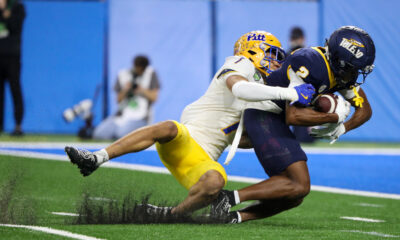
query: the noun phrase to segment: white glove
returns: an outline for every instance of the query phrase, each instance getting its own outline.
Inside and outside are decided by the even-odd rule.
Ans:
[[[338,95],[337,104],[335,112],[338,116],[338,123],[343,123],[344,121],[350,113],[350,108],[351,104],[342,97],[343,96]]]
[[[336,124],[332,123],[328,123],[320,126],[317,126],[311,127],[310,135],[317,138],[324,138],[330,140],[330,144],[331,144],[335,143],[338,138],[346,132],[346,131],[345,127],[343,123]]]

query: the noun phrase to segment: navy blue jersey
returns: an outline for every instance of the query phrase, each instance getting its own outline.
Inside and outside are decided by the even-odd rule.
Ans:
[[[324,54],[324,49],[319,47],[314,47],[310,48],[301,48],[291,53],[287,58],[280,69],[271,73],[265,80],[267,85],[272,86],[289,87],[290,81],[288,72],[291,68],[295,72],[297,76],[301,77],[305,83],[309,83],[313,85],[317,94],[333,93],[334,92],[340,90],[337,86],[333,73]],[[279,105],[283,109],[285,105],[285,101],[273,101]]]

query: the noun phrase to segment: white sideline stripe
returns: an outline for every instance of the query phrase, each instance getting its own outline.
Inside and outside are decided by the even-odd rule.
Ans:
[[[100,201],[113,202],[117,200],[107,198],[99,197],[89,197],[90,200]]]
[[[35,231],[38,231],[61,236],[75,239],[84,240],[105,240],[89,236],[78,234],[62,230],[52,229],[54,228],[36,226],[22,225],[4,224],[0,224],[0,226],[6,227],[17,228],[23,228]]]
[[[315,185],[311,185],[311,190],[315,191],[324,192],[328,192],[341,194],[352,195],[362,196],[371,197],[384,198],[400,200],[400,194],[393,194],[376,192],[368,191],[355,190],[338,188],[332,187],[319,186]]]
[[[309,154],[331,155],[369,155],[367,156],[373,155],[394,156],[399,156],[400,154],[400,149],[396,148],[312,148],[306,147],[308,148],[303,148],[306,153]]]
[[[366,207],[373,207],[378,208],[383,207],[383,205],[377,204],[363,203],[355,203],[354,205]]]
[[[394,194],[366,191],[346,189],[331,187],[319,186],[315,185],[311,185],[311,190],[314,191],[352,195],[371,197],[384,198],[400,200],[400,194]],[[114,162],[110,161],[102,165],[102,167],[124,169],[149,172],[167,174],[171,173],[164,167],[160,167],[138,164],[122,163]],[[56,154],[38,153],[36,152],[22,151],[0,150],[0,155],[8,155],[26,157],[43,159],[52,160],[65,161],[69,161],[67,157],[68,156],[64,156]],[[242,182],[247,183],[257,183],[262,181],[266,179],[260,178],[255,178],[236,176],[229,175],[228,177],[230,181]]]
[[[339,218],[343,219],[356,221],[369,222],[373,222],[377,223],[381,222],[385,222],[385,220],[373,219],[367,218],[355,217],[343,216]]]
[[[36,149],[64,149],[66,145],[67,146],[71,146],[79,148],[88,149],[101,149],[106,147],[110,145],[112,143],[102,142],[83,143],[69,142],[0,142],[0,148],[15,148]],[[154,145],[150,147],[146,150],[152,150],[150,151],[156,150]]]
[[[400,237],[400,236],[393,235],[381,233],[375,232],[365,232],[357,230],[341,230],[341,232],[347,232],[360,233],[364,234],[377,236],[381,237],[396,238]]]
[[[400,148],[344,148],[322,147],[303,147],[304,151],[308,154],[336,155],[380,155],[395,156],[400,155]],[[72,146],[80,148],[91,149],[101,149],[107,147],[112,143],[102,142],[83,143],[69,142],[0,142],[0,147],[7,148],[15,148],[38,149],[62,149],[66,146]],[[251,149],[238,149],[237,152],[255,152]],[[153,146],[146,150],[155,151],[155,147]],[[228,147],[225,151],[227,152],[229,149]]]
[[[50,213],[54,215],[67,216],[79,216],[79,214],[74,213],[60,212],[52,212]]]

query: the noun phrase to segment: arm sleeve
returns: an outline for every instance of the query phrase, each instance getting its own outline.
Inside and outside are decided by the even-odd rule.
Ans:
[[[240,99],[248,101],[253,101],[276,100],[285,100],[294,101],[298,100],[298,96],[296,90],[292,88],[273,87],[252,82],[243,81],[239,81],[233,85],[232,90],[233,95]]]
[[[161,85],[160,87],[160,83],[157,75],[155,71],[154,70],[151,77],[150,88],[151,90],[156,89],[160,89]]]

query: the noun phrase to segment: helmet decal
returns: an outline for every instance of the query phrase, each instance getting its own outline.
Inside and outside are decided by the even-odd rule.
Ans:
[[[241,36],[236,42],[234,48],[234,55],[240,55],[245,57],[249,59],[259,71],[267,75],[268,75],[273,71],[271,68],[271,62],[274,61],[281,63],[285,60],[285,51],[281,48],[281,44],[275,36],[270,33],[263,31],[251,31]]]
[[[360,28],[352,26],[343,26],[332,33],[326,44],[327,46],[327,57],[331,68],[334,73],[336,81],[340,86],[345,87],[363,84],[368,74],[371,73],[374,67],[375,53],[375,45],[368,33]],[[362,82],[357,82],[358,76],[360,75],[364,76]]]

